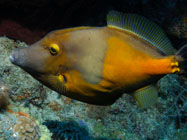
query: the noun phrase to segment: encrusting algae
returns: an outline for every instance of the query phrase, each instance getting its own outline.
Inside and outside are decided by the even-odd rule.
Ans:
[[[27,48],[20,48],[13,51],[10,56],[10,59],[13,64],[17,65],[29,73],[35,78],[47,86],[61,94],[74,99],[91,104],[100,105],[109,105],[115,102],[123,93],[127,93],[133,96],[142,108],[146,108],[155,103],[158,96],[158,91],[156,87],[156,82],[165,75],[174,73],[181,74],[186,74],[186,60],[187,46],[182,47],[178,52],[173,48],[171,43],[161,28],[152,22],[145,18],[134,14],[123,14],[112,10],[107,17],[107,21],[108,25],[105,27],[80,27],[54,31],[49,34],[39,41]]]

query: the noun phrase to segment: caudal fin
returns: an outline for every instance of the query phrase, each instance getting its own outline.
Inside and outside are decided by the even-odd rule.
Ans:
[[[186,77],[187,77],[187,44],[186,44],[177,52],[175,57],[178,62],[179,62],[180,74],[181,74]]]

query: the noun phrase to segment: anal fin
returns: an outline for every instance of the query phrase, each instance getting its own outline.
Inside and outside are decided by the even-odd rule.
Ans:
[[[156,101],[158,96],[158,91],[156,85],[150,85],[148,86],[147,86],[143,88],[139,89],[133,93],[133,96],[136,100],[141,108],[143,108],[143,109],[148,107],[154,104],[155,104]]]

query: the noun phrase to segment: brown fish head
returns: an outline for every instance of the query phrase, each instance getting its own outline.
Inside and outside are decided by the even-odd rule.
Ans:
[[[14,64],[20,67],[29,73],[34,77],[39,80],[43,82],[42,80],[43,78],[41,77],[55,76],[60,72],[60,68],[64,65],[64,53],[62,47],[62,41],[64,40],[58,41],[54,35],[55,34],[50,34],[48,35],[39,41],[32,45],[28,47],[22,48],[20,48],[13,50],[10,56],[10,61]]]

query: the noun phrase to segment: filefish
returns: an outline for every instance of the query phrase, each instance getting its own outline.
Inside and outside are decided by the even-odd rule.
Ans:
[[[155,103],[158,96],[158,91],[156,85],[157,81],[165,75],[174,73],[181,74],[186,74],[187,68],[187,45],[176,51],[162,29],[157,25],[144,17],[134,14],[125,14],[111,10],[107,16],[107,26],[103,27],[84,27],[84,26],[59,30],[53,31],[37,42],[26,48],[20,48],[13,50],[10,56],[10,61],[14,64],[20,67],[30,74],[35,78],[48,87],[63,95],[86,103],[98,105],[111,105],[124,93],[126,93],[133,96],[141,107],[144,108],[148,107]]]

